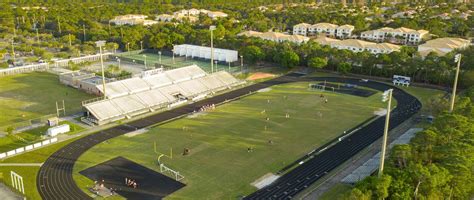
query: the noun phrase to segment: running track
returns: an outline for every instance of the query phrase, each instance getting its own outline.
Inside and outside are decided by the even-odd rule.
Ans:
[[[67,145],[51,155],[41,167],[37,176],[37,188],[42,198],[48,200],[78,200],[93,199],[78,187],[73,179],[72,172],[74,164],[83,153],[99,143],[135,130],[143,128],[190,113],[205,105],[222,103],[230,99],[238,98],[261,89],[280,84],[301,81],[323,81],[352,83],[382,91],[393,87],[382,83],[373,82],[361,83],[357,79],[324,77],[303,78],[298,74],[290,74],[278,78],[245,87],[198,102],[180,107],[108,129],[86,136]],[[260,190],[245,198],[250,199],[281,199],[290,198],[297,194],[316,181],[325,174],[333,169],[376,140],[382,135],[384,118],[380,118],[350,136],[307,161],[293,170],[284,175],[271,185]],[[398,102],[398,106],[392,111],[391,128],[395,127],[416,113],[421,107],[421,103],[414,97],[394,87],[394,97]]]

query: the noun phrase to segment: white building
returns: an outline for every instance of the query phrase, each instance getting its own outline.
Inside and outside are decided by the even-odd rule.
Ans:
[[[395,29],[387,27],[378,29],[367,31],[361,33],[361,38],[367,40],[382,42],[387,40],[393,43],[413,44],[417,44],[421,41],[428,36],[429,32],[425,30],[415,30],[403,27]]]
[[[162,22],[172,22],[175,18],[175,16],[173,15],[165,14],[161,14],[157,16],[156,16],[155,20]]]
[[[344,49],[349,50],[353,52],[360,52],[367,51],[373,54],[388,54],[395,51],[400,51],[400,46],[392,44],[386,43],[377,43],[369,42],[361,40],[354,39],[340,40],[324,37],[319,37],[313,41],[317,42],[322,45],[327,45],[333,47],[331,48]]]
[[[311,24],[303,23],[299,23],[301,24],[298,24],[294,26],[293,27],[293,35],[298,35],[307,36],[308,32],[308,30],[311,26]]]
[[[210,11],[206,14],[212,19],[215,19],[228,17],[228,14],[224,13],[225,12],[215,11]]]
[[[109,22],[119,26],[124,25],[144,25],[146,26],[155,24],[158,22],[151,20],[146,20],[147,16],[145,15],[140,15],[128,14],[130,15],[125,15],[113,17],[115,18],[109,21]]]
[[[310,35],[317,35],[322,34],[326,36],[334,37],[345,38],[352,36],[352,33],[354,29],[354,26],[350,25],[345,25],[339,26],[334,24],[326,23],[318,23],[313,25],[305,23],[301,23],[296,25],[293,27],[293,35],[301,35],[305,36]]]
[[[156,17],[155,21],[166,22],[171,22],[175,21],[179,22],[188,21],[193,23],[194,22],[198,21],[198,18],[194,16],[190,15],[175,14],[173,15],[166,14],[162,14],[157,16]]]
[[[341,38],[347,38],[352,36],[352,32],[354,31],[355,27],[351,25],[346,25],[348,24],[337,27],[336,32],[336,37]]]
[[[254,31],[244,31],[246,32],[239,33],[238,36],[255,37],[261,38],[262,39],[271,41],[278,42],[278,43],[287,41],[292,43],[301,44],[309,41],[310,40],[308,37],[299,35],[289,35],[277,32],[267,32],[263,33]]]
[[[180,45],[175,45],[173,49],[174,53],[180,56],[184,56],[194,58],[194,57],[207,59],[211,59],[211,48],[209,47],[199,46],[195,45],[184,44]],[[238,61],[238,51],[225,49],[215,48],[213,48],[214,52],[214,60],[218,61],[229,62],[233,62]]]
[[[437,38],[439,39],[430,40],[425,43],[418,46],[418,51],[420,55],[424,57],[428,55],[429,53],[434,52],[438,54],[440,56],[442,56],[456,49],[463,49],[469,47],[472,43],[468,40],[467,40],[460,38]]]
[[[323,34],[324,35],[334,37],[336,33],[338,25],[333,24],[329,23],[318,23],[313,25],[309,28],[308,32],[313,35]]]

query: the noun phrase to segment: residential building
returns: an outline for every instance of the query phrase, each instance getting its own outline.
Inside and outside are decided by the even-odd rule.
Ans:
[[[338,25],[333,24],[329,23],[319,23],[315,24],[310,27],[308,32],[311,34],[315,35],[324,34],[327,36],[335,37],[333,36],[335,36]]]
[[[349,50],[355,52],[360,52],[367,51],[373,54],[388,54],[395,51],[400,51],[400,46],[392,44],[386,43],[377,43],[354,39],[341,40],[325,37],[319,37],[313,41],[317,42],[322,45],[327,45],[333,47],[331,48],[344,49]]]
[[[319,23],[312,25],[305,23],[301,23],[296,25],[293,27],[293,34],[296,35],[301,35],[305,36],[310,35],[318,35],[322,34],[326,36],[343,38],[350,37],[352,34],[353,29],[354,31],[354,26],[350,25],[346,25],[340,26],[334,24],[326,23]]]
[[[355,27],[351,25],[346,25],[348,24],[337,27],[336,32],[336,37],[341,38],[347,38],[352,36],[352,32],[354,31]]]
[[[266,40],[268,40],[276,42],[284,42],[286,41],[299,44],[304,43],[309,41],[309,38],[304,36],[298,35],[290,35],[277,32],[267,32],[263,33],[254,31],[244,31],[246,32],[239,33],[238,36],[253,37],[257,37]]]
[[[155,20],[162,22],[171,22],[175,19],[175,15],[163,14],[156,16],[156,19]]]
[[[414,10],[407,10],[409,11],[404,11],[396,13],[391,16],[392,20],[394,18],[413,18],[414,16],[414,14],[418,13]]]
[[[218,11],[209,11],[207,14],[211,19],[215,19],[228,17],[228,14]]]
[[[375,41],[379,42],[388,41],[393,43],[410,44],[417,44],[421,41],[428,36],[429,32],[425,30],[415,30],[402,27],[396,29],[386,27],[375,30],[366,31],[361,33],[361,38],[367,40]]]
[[[425,43],[418,46],[418,51],[420,55],[424,57],[428,55],[429,53],[434,52],[438,54],[440,56],[442,56],[456,49],[463,49],[469,47],[472,43],[468,40],[460,38],[437,38],[439,39],[430,40]]]
[[[311,24],[303,23],[299,23],[301,24],[298,24],[294,26],[293,27],[293,35],[298,35],[307,36],[309,27],[311,27]]]
[[[140,15],[128,14],[130,15],[125,15],[113,17],[115,18],[109,21],[109,22],[119,26],[124,25],[144,25],[146,26],[151,25],[157,23],[156,21],[150,20],[146,20],[147,16],[145,15]]]

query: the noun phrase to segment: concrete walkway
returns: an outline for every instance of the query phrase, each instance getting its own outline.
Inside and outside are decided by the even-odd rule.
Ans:
[[[0,183],[0,199],[3,200],[21,200],[24,198],[20,196],[19,195],[12,191],[8,187],[3,184],[5,183]]]

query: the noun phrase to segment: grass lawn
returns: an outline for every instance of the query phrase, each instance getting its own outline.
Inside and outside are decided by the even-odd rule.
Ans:
[[[367,98],[344,95],[330,92],[324,93],[329,101],[326,105],[323,99],[319,97],[320,92],[311,91],[307,90],[308,84],[303,82],[276,86],[272,87],[270,91],[260,93],[220,106],[215,110],[195,116],[191,116],[155,127],[148,132],[133,137],[121,136],[110,140],[106,143],[97,145],[80,157],[73,171],[74,178],[80,187],[85,191],[87,186],[93,182],[77,172],[118,156],[123,156],[154,170],[159,169],[156,163],[156,155],[153,150],[153,143],[156,142],[158,150],[163,153],[168,153],[172,147],[174,154],[172,159],[162,158],[165,164],[178,171],[185,176],[184,182],[188,185],[167,198],[172,199],[234,199],[257,190],[249,184],[267,173],[277,171],[314,148],[322,145],[363,121],[372,116],[374,111],[383,106],[379,93]],[[189,148],[191,153],[185,157],[181,154],[184,148]],[[247,147],[253,147],[253,152],[247,152]],[[286,112],[290,114],[290,118],[285,117]],[[273,144],[269,144],[269,140],[273,140]],[[319,116],[319,111],[323,116]]]
[[[0,80],[0,127],[4,127],[15,123],[37,118],[46,115],[56,113],[56,106],[54,102],[64,100],[67,112],[70,113],[79,111],[81,107],[81,101],[95,97],[76,89],[60,84],[57,75],[44,72],[35,72],[33,73],[29,73],[3,77]]]
[[[5,137],[1,138],[0,139],[0,152],[4,152],[29,145],[30,145],[39,141],[43,140],[42,136],[44,136],[47,131],[48,128],[51,128],[48,126],[42,126],[44,127],[40,127],[12,135],[6,135]],[[68,124],[70,125],[70,129],[71,131],[65,134],[72,135],[81,131],[85,129],[84,128],[80,126],[73,123],[66,121],[64,121],[59,124]]]
[[[322,200],[329,200],[342,199],[343,196],[353,188],[350,185],[338,183],[339,184],[334,185],[331,189],[324,193],[319,199]]]

